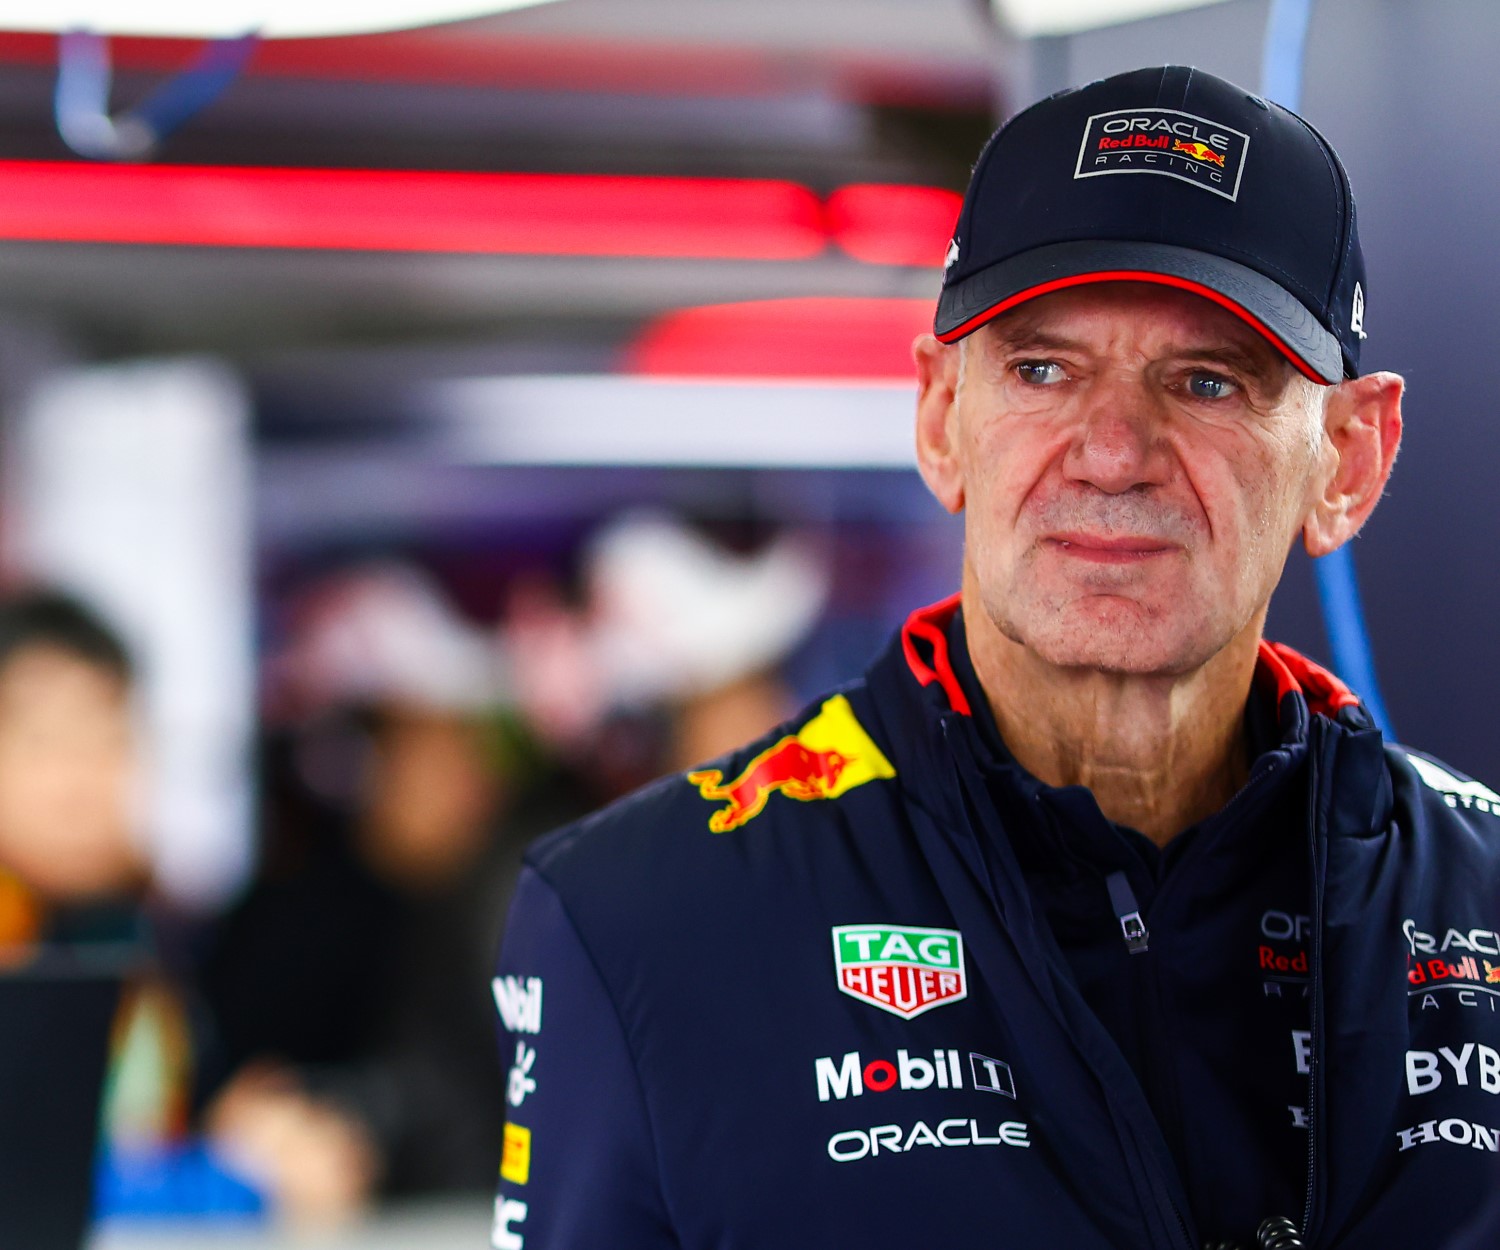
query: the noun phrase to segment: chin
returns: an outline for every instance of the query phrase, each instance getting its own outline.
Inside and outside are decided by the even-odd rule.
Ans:
[[[1051,618],[1030,628],[1023,626],[1007,635],[1047,663],[1062,668],[1074,668],[1129,675],[1177,675],[1198,669],[1222,648],[1223,643],[1206,636],[1202,618],[1189,622],[1180,610],[1169,615],[1152,613],[1130,601],[1113,601],[1102,607],[1096,603],[1085,610],[1077,605],[1048,614]]]
[[[1044,636],[1025,644],[1038,658],[1055,667],[1082,669],[1126,675],[1177,674],[1193,667],[1175,648],[1163,647],[1149,641],[1098,636],[1078,643]]]

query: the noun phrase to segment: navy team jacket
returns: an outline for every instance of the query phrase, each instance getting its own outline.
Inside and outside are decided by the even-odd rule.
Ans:
[[[1268,713],[1249,783],[1221,812],[1161,851],[1105,821],[1085,789],[1044,787],[1009,760],[986,718],[952,600],[918,613],[864,678],[712,767],[664,779],[537,844],[522,878],[494,984],[509,1082],[493,1244],[500,1250],[1034,1250],[1193,1250],[1212,1241],[1251,1246],[1262,1218],[1288,1216],[1310,1246],[1342,1250],[1437,1249],[1469,1223],[1500,1176],[1500,796],[1427,758],[1385,744],[1347,688],[1287,648],[1263,645],[1256,685]]]

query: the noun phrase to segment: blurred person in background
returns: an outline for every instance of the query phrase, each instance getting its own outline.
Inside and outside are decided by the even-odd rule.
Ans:
[[[303,597],[293,642],[273,660],[268,704],[278,727],[267,735],[262,756],[262,846],[256,878],[211,938],[197,979],[204,1008],[197,1100],[210,1141],[285,1214],[305,1224],[352,1217],[378,1197],[493,1189],[508,1087],[524,1092],[524,1058],[506,1075],[494,1065],[494,1004],[486,985],[523,852],[531,838],[646,780],[774,724],[796,705],[777,667],[814,624],[826,594],[827,573],[805,544],[785,537],[743,556],[666,516],[634,514],[605,525],[583,553],[582,607],[568,605],[558,584],[540,576],[518,581],[508,598],[503,645],[462,621],[430,579],[409,566],[381,565],[331,577]],[[519,726],[502,708],[515,703]]]
[[[56,591],[34,588],[0,599],[0,974],[35,967],[62,970],[56,976],[114,976],[124,992],[115,1001],[100,1125],[108,1177],[117,1178],[123,1161],[156,1160],[185,1141],[191,1063],[185,1007],[176,986],[156,962],[150,919],[159,914],[141,834],[143,742],[134,709],[135,675],[126,647],[111,627],[80,601]],[[81,1104],[66,1110],[52,1105],[49,1116],[86,1117],[77,1147],[68,1142],[72,1130],[47,1131],[50,1172],[90,1165],[95,1111]],[[6,1027],[40,1031],[33,1043],[50,1029],[87,1030],[96,1013],[84,997],[67,1006],[58,998],[41,1019],[6,1020]],[[56,1036],[47,1051],[81,1056],[77,1039]],[[65,1079],[77,1087],[98,1079],[101,1070],[69,1069]],[[29,1105],[25,1096],[9,1089],[6,1104],[12,1113]],[[55,1201],[55,1192],[44,1186],[34,1198],[39,1203]],[[46,1074],[34,1071],[28,1078],[45,1086]],[[23,1131],[7,1121],[7,1135]]]
[[[678,771],[721,753],[780,722],[796,710],[798,699],[781,670],[785,660],[816,625],[828,595],[829,571],[812,543],[797,534],[783,532],[747,552],[739,552],[662,513],[629,513],[603,528],[588,547],[585,572],[604,685],[618,706],[660,706],[668,721],[657,774]]]
[[[557,584],[532,577],[516,587],[510,597],[505,629],[514,695],[529,725],[551,753],[571,767],[577,800],[584,809],[599,805],[661,774],[683,769],[779,722],[795,709],[798,698],[785,677],[785,664],[816,626],[828,595],[828,562],[806,537],[785,531],[740,551],[681,518],[653,511],[632,511],[603,523],[581,553],[581,606],[570,607]]]
[[[15,962],[34,942],[90,940],[133,941],[140,939],[138,900],[148,881],[147,865],[137,840],[139,756],[131,703],[132,667],[124,646],[109,627],[80,602],[58,593],[37,589],[0,601],[0,959]]]
[[[211,939],[198,979],[206,1012],[199,1097],[206,1134],[282,1213],[301,1223],[329,1223],[355,1215],[376,1197],[491,1188],[500,1146],[496,1119],[505,1095],[493,1061],[493,1008],[486,977],[524,845],[553,815],[530,821],[512,803],[519,758],[495,718],[500,692],[493,642],[460,620],[434,585],[413,568],[384,565],[333,578],[308,597],[299,636],[275,665],[282,725],[267,736],[262,761],[262,847],[256,878]]]

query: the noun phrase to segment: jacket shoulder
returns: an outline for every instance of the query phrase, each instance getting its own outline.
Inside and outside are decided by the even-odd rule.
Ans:
[[[1400,746],[1386,746],[1387,765],[1391,779],[1397,826],[1414,837],[1426,861],[1434,866],[1446,864],[1463,878],[1454,885],[1469,889],[1494,880],[1500,865],[1500,793],[1428,754]]]
[[[669,882],[673,871],[708,872],[717,864],[745,866],[745,860],[774,847],[780,836],[801,834],[811,825],[839,816],[846,794],[895,775],[895,768],[865,725],[870,715],[860,710],[862,682],[821,696],[787,721],[727,755],[686,772],[667,775],[540,840],[526,857],[539,874],[565,893],[572,887],[585,887],[596,880],[613,888],[645,866],[655,873],[658,886]]]
[[[1404,789],[1412,803],[1427,807],[1446,807],[1450,809],[1500,817],[1500,794],[1483,783],[1461,772],[1430,754],[1400,745],[1387,745],[1386,758],[1400,798]]]
[[[667,840],[688,822],[690,792],[684,787],[682,774],[667,774],[536,840],[524,858],[546,880],[566,879],[594,859],[614,849],[627,848],[640,853],[652,843]]]

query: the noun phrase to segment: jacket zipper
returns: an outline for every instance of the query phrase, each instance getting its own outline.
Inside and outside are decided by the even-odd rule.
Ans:
[[[1317,1093],[1322,1074],[1322,963],[1323,895],[1319,856],[1321,837],[1319,814],[1319,783],[1325,734],[1317,718],[1313,717],[1309,726],[1308,777],[1308,813],[1311,897],[1310,965],[1309,969],[1310,1055],[1306,1114],[1308,1138],[1306,1194],[1300,1229],[1304,1239],[1310,1239],[1316,1193],[1316,1169],[1318,1137]]]
[[[1149,932],[1125,872],[1117,869],[1104,878],[1112,909],[1118,921],[1128,951],[1132,956],[1148,951]],[[1314,968],[1321,968],[1321,891],[1317,884],[1319,874],[1317,864],[1317,798],[1312,779],[1317,748],[1321,746],[1321,735],[1314,736],[1317,727],[1315,722],[1309,726],[1309,821],[1313,886],[1312,908],[1314,921],[1310,956]],[[1305,1238],[1312,1218],[1315,1190],[1314,1165],[1316,1150],[1313,1134],[1314,1078],[1310,1073],[1307,1115],[1309,1129],[1308,1176],[1301,1230]],[[1315,1057],[1317,1043],[1321,1036],[1320,997],[1314,990],[1315,973],[1310,973],[1309,984],[1312,1038]],[[1168,1191],[1163,1196],[1175,1219],[1184,1241],[1192,1244],[1187,1220]],[[1246,795],[1254,786],[1248,785],[1234,796],[1223,811],[1230,814],[1251,800]],[[1280,762],[1271,764],[1266,775],[1281,771]],[[1163,890],[1158,892],[1156,903],[1161,901]],[[1258,773],[1252,780],[1261,781]]]
[[[1132,955],[1146,953],[1149,948],[1149,934],[1126,874],[1123,870],[1115,870],[1107,875],[1105,882],[1113,910],[1119,922],[1128,953]]]
[[[1160,1177],[1150,1175],[1150,1166],[1143,1161],[1143,1166],[1148,1173],[1147,1186],[1158,1202],[1158,1215],[1169,1215],[1178,1232],[1180,1245],[1188,1250],[1194,1250],[1195,1244],[1187,1218],[1172,1193],[1169,1185],[1163,1183]],[[979,771],[965,748],[954,741],[947,719],[943,718],[939,723],[941,733],[955,767],[960,788],[972,791],[977,783],[979,792],[984,794],[984,784],[978,777]],[[1135,920],[1141,923],[1141,939],[1145,938],[1145,928],[1131,897],[1129,911],[1136,913]],[[1131,926],[1127,923],[1128,915],[1121,917],[1122,929],[1129,941]],[[981,856],[980,866],[985,877],[989,877],[990,869]],[[995,887],[991,881],[988,888],[993,895]],[[971,768],[966,770],[963,765],[966,758]],[[965,777],[966,771],[971,771],[977,776]]]

